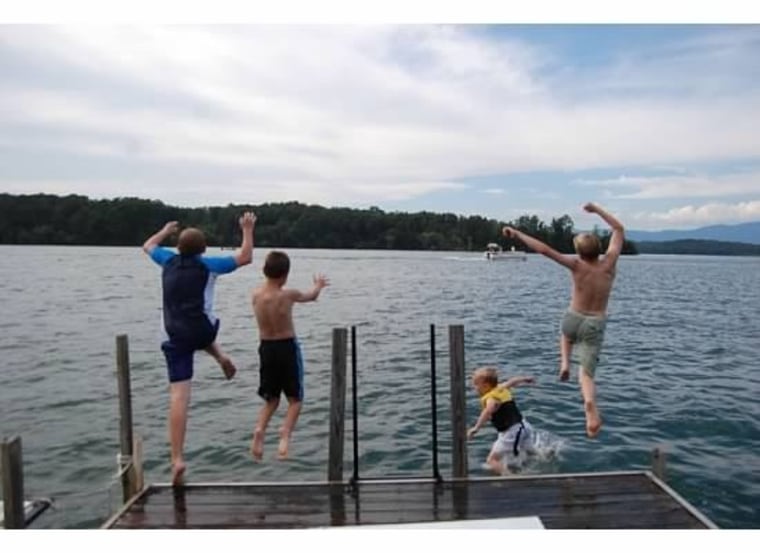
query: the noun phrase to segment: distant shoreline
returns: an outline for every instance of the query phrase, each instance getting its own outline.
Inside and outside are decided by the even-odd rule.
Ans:
[[[683,239],[670,241],[654,242],[643,241],[634,243],[640,254],[666,254],[689,255],[760,256],[760,245],[744,243],[711,240]]]
[[[139,245],[167,221],[179,221],[182,228],[192,226],[204,231],[208,246],[234,249],[241,241],[238,217],[245,209],[256,212],[255,246],[263,247],[352,250],[484,252],[488,243],[496,243],[506,250],[513,247],[518,251],[526,251],[525,246],[502,236],[502,226],[508,225],[540,240],[563,254],[574,254],[573,240],[579,231],[570,216],[565,214],[545,222],[535,215],[524,214],[512,221],[501,221],[474,215],[464,216],[448,213],[417,212],[413,213],[385,212],[381,209],[331,208],[294,202],[263,204],[256,206],[235,206],[196,208],[182,208],[139,198],[120,198],[96,201],[79,195],[57,196],[48,194],[16,195],[0,193],[0,244],[122,246]],[[627,228],[622,253],[630,256],[638,253],[760,256],[760,244],[744,241],[728,241],[719,237],[679,237],[667,240],[633,240],[639,231]],[[760,222],[732,226],[732,232],[742,229],[732,240],[753,240],[760,231]],[[605,250],[610,238],[610,229],[595,227],[592,232],[596,233]],[[174,245],[174,237],[166,242]]]
[[[638,249],[638,253],[622,253],[626,257],[634,257],[638,255],[665,255],[741,257],[760,257],[760,246],[750,244],[713,241],[698,241],[685,240],[670,242],[650,242],[634,243]],[[481,254],[480,250],[449,250],[384,248],[346,247],[320,247],[291,245],[287,246],[263,244],[257,244],[254,249],[283,249],[356,251],[401,252],[429,252]],[[0,246],[17,247],[70,247],[95,248],[99,247],[114,248],[140,248],[140,245],[82,244],[30,243],[24,244],[0,242]],[[237,247],[212,245],[208,246],[207,254],[215,250],[224,251],[235,251]],[[687,244],[681,242],[697,242],[708,243],[699,247]],[[540,255],[535,252],[527,251],[528,255]]]

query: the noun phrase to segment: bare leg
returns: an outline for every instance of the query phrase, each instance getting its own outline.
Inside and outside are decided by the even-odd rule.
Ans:
[[[278,450],[278,458],[281,460],[287,459],[288,455],[289,443],[290,437],[295,427],[302,405],[302,401],[292,398],[288,398],[289,405],[287,411],[280,433],[280,440]]]
[[[500,455],[492,451],[489,454],[486,460],[486,464],[497,474],[503,476],[510,474],[510,473],[506,466],[503,462]]]
[[[591,378],[582,366],[579,371],[579,377],[584,403],[584,408],[586,416],[586,424],[587,434],[590,438],[594,438],[599,432],[603,424],[596,405],[595,392],[595,383],[592,377]]]
[[[263,447],[265,432],[268,424],[272,416],[276,410],[279,404],[279,398],[266,401],[260,410],[258,419],[253,433],[251,447],[251,453],[256,461],[260,461],[263,456]]]
[[[204,350],[213,357],[220,366],[227,380],[229,380],[233,378],[237,370],[230,357],[223,352],[216,341],[209,346]]]
[[[560,381],[568,381],[570,376],[570,358],[572,350],[572,343],[568,337],[565,334],[561,333],[560,340],[560,346],[561,360],[559,377]]]
[[[187,417],[191,388],[191,380],[185,380],[185,381],[170,383],[170,390],[169,433],[171,453],[172,479],[172,484],[177,485],[182,484],[184,474],[186,467],[183,456],[184,445],[187,422]]]

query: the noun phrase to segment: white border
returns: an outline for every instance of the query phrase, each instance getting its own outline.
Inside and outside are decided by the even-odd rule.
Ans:
[[[133,0],[128,2],[112,0],[26,0],[24,2],[6,3],[0,13],[0,23],[93,23],[97,24],[208,23],[331,23],[350,24],[373,23],[759,23],[758,9],[749,0],[693,0],[686,2],[645,0],[622,2],[618,0],[532,0],[527,2],[490,0],[387,0],[383,2],[340,0],[278,0],[274,2],[254,2],[239,0]]]

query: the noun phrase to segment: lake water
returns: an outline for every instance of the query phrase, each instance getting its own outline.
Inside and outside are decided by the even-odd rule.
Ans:
[[[530,373],[538,378],[536,386],[516,389],[517,402],[526,417],[547,436],[556,454],[525,470],[559,473],[649,469],[654,446],[667,451],[667,483],[721,527],[760,528],[760,258],[685,256],[622,257],[609,309],[610,316],[597,377],[599,402],[605,425],[597,440],[585,438],[583,411],[575,371],[571,383],[558,382],[558,323],[570,297],[567,270],[535,254],[525,262],[488,263],[477,253],[309,250],[288,250],[292,260],[290,287],[309,288],[313,272],[325,272],[332,282],[317,302],[295,306],[294,317],[306,364],[306,399],[287,462],[276,462],[277,431],[284,411],[282,405],[271,424],[263,463],[253,463],[248,452],[251,432],[261,401],[256,394],[258,382],[257,335],[250,304],[250,289],[260,282],[265,248],[254,251],[254,264],[217,280],[215,310],[222,320],[219,342],[236,361],[240,373],[229,383],[207,354],[198,354],[186,448],[189,481],[324,481],[326,477],[332,328],[357,326],[359,398],[359,468],[361,477],[432,475],[429,385],[429,325],[436,325],[438,379],[439,459],[443,477],[451,476],[448,380],[448,325],[464,324],[467,372],[481,364],[498,364],[502,376]],[[34,523],[35,528],[96,528],[120,505],[120,486],[114,479],[119,442],[117,385],[115,375],[115,336],[126,333],[129,338],[135,431],[144,437],[146,482],[168,482],[167,389],[164,361],[159,349],[160,269],[137,248],[0,246],[0,330],[0,435],[22,435],[26,497],[53,497],[55,506]],[[490,429],[482,431],[468,446],[470,475],[485,476],[482,465],[494,435]],[[347,406],[346,479],[352,475],[350,397]],[[473,423],[478,413],[477,396],[467,387],[468,422]]]

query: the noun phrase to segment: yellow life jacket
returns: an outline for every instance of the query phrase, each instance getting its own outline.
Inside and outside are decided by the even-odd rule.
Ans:
[[[485,393],[480,399],[482,408],[485,408],[486,404],[489,399],[493,399],[499,402],[499,406],[495,412],[491,415],[491,423],[499,432],[503,432],[513,425],[521,422],[523,418],[515,402],[509,389],[505,388],[501,388],[497,386]]]

